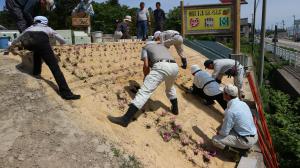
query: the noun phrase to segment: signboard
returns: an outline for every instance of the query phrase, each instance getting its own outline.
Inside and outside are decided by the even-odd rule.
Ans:
[[[194,6],[184,6],[184,24],[185,34],[231,34],[232,32],[232,5],[222,4],[218,5],[214,5]]]
[[[220,0],[221,3],[232,3],[233,0]],[[241,0],[241,3],[247,3],[246,0]]]

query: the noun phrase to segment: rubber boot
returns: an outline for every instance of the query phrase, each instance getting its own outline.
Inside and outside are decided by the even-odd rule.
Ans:
[[[170,100],[171,104],[172,104],[171,108],[171,112],[175,115],[178,115],[178,103],[177,98],[175,99]]]
[[[186,58],[182,58],[181,60],[182,62],[182,66],[180,66],[184,69],[188,68],[187,67],[187,59]]]
[[[126,113],[126,114],[121,117],[116,117],[108,116],[108,118],[111,122],[119,125],[125,127],[129,126],[128,125],[131,121],[134,116],[139,109],[133,104],[130,104],[128,109]]]

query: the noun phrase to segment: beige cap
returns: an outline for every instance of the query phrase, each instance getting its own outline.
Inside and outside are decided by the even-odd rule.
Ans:
[[[226,85],[223,89],[220,89],[225,93],[231,96],[236,97],[238,96],[238,88],[235,86],[231,84]]]
[[[124,20],[127,21],[132,22],[132,21],[131,18],[132,20],[131,16],[127,15],[126,15]]]

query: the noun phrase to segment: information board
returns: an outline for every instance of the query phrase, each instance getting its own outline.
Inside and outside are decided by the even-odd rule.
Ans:
[[[184,22],[185,34],[231,34],[232,32],[232,5],[227,5],[222,4],[218,5],[214,5],[194,6],[184,6]]]

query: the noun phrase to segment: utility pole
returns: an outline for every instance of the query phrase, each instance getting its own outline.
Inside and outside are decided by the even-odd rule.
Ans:
[[[256,31],[255,30],[256,16],[256,9],[257,5],[256,4],[256,0],[254,0],[254,11],[253,15],[252,30],[252,54],[253,58],[255,54],[254,48],[255,44],[255,37]]]
[[[184,27],[185,23],[184,10],[184,1],[182,0],[180,2],[181,17],[181,33],[184,38],[185,36],[185,25]]]
[[[293,27],[293,40],[296,41],[295,36],[296,38],[295,33],[296,35],[296,30],[295,19],[295,15],[293,15],[294,20]]]
[[[267,0],[263,0],[262,13],[262,20],[261,29],[260,46],[260,61],[259,78],[259,86],[261,87],[263,84],[263,79],[264,63],[264,54],[265,50],[264,52],[265,46],[265,40],[266,28],[265,30],[266,22],[266,10]]]
[[[282,20],[283,30],[284,32],[285,28],[285,22],[286,21]]]
[[[275,49],[277,49],[278,35],[277,29],[277,25],[275,25],[274,37],[273,37],[272,41],[274,44],[274,52],[273,50],[274,54],[274,57],[276,57],[277,53],[276,54],[277,50]]]
[[[233,0],[234,16],[234,36],[233,34],[234,39],[233,54],[237,54],[236,55],[240,54],[240,4],[241,0],[235,0],[234,2]]]

